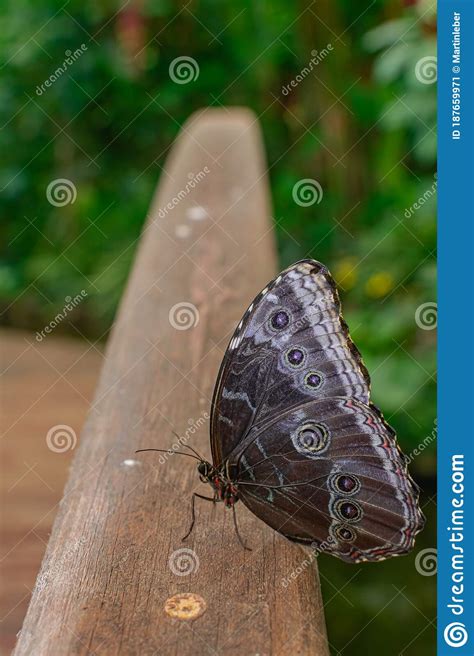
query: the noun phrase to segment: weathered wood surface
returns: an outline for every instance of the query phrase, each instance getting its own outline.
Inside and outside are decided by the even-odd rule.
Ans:
[[[68,656],[81,654],[182,655],[192,654],[275,655],[295,654],[316,656],[328,654],[316,563],[300,568],[307,555],[252,516],[240,502],[237,506],[240,529],[254,550],[245,552],[236,541],[230,510],[204,502],[198,505],[195,531],[185,544],[181,540],[189,525],[191,492],[208,492],[199,481],[193,459],[174,456],[161,465],[157,453],[135,454],[135,448],[168,447],[175,441],[173,429],[197,450],[209,456],[208,433],[210,399],[219,364],[231,333],[250,300],[275,273],[276,265],[264,158],[255,116],[246,110],[207,110],[186,123],[170,157],[138,249],[136,261],[108,347],[106,362],[16,650],[16,656]],[[208,609],[194,621],[172,619],[165,611],[166,600],[178,593],[195,593],[204,599]],[[178,303],[190,303],[192,326],[184,331],[179,323]],[[176,550],[191,548],[189,574],[178,570],[185,565]],[[301,573],[287,584],[283,582],[300,569]]]
[[[51,428],[60,423],[68,425],[73,434],[79,435],[93,396],[103,357],[99,351],[81,340],[50,335],[39,344],[33,334],[17,330],[0,329],[0,347],[2,437],[0,441],[0,504],[2,509],[0,519],[0,655],[5,656],[11,653],[28,608],[28,604],[66,481],[68,467],[74,451],[65,443],[60,453],[48,449],[46,437]]]
[[[0,655],[5,656],[11,653],[26,613],[30,597],[46,547],[67,477],[68,466],[74,453],[72,440],[59,453],[48,448],[47,433],[58,424],[67,424],[73,435],[79,435],[92,399],[102,361],[102,354],[85,341],[52,335],[39,342],[32,333],[0,328],[1,410],[2,436],[0,440],[0,460],[1,464],[0,493]]]

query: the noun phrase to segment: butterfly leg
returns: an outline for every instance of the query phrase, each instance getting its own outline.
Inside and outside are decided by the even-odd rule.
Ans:
[[[245,550],[252,551],[252,549],[246,545],[241,536],[238,529],[236,514],[234,505],[232,505],[233,519],[235,531],[239,541],[241,545]]]
[[[191,524],[189,529],[185,536],[182,539],[182,541],[186,540],[189,536],[194,528],[195,520],[195,501],[196,497],[202,499],[216,503],[216,497],[208,497],[197,493],[193,493],[192,497],[191,506]]]

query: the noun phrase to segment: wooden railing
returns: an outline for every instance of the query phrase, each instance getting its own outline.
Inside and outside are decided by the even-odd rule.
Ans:
[[[254,550],[243,551],[235,536],[231,513],[211,504],[198,505],[195,530],[185,543],[180,540],[189,527],[191,492],[205,492],[191,459],[150,453],[134,454],[138,448],[167,448],[177,441],[173,430],[200,452],[210,457],[208,438],[210,400],[219,365],[230,335],[248,303],[277,271],[266,169],[256,117],[245,109],[211,110],[198,113],[184,126],[170,156],[142,236],[135,263],[108,346],[105,365],[15,652],[16,656],[127,655],[209,654],[326,656],[328,652],[316,561],[255,518],[240,502],[237,506],[240,531]]]

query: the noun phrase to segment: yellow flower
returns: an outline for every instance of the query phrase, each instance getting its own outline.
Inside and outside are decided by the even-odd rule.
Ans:
[[[344,258],[335,266],[334,273],[334,277],[338,286],[345,290],[351,289],[355,284],[357,279],[356,262],[355,258]]]
[[[394,287],[394,280],[391,274],[387,272],[378,272],[370,277],[366,283],[365,288],[368,295],[374,298],[379,298],[384,296],[390,292]]]

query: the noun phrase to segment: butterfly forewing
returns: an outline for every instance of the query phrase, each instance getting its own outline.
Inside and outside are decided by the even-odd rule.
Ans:
[[[346,324],[340,314],[340,305],[335,284],[326,268],[316,261],[308,260],[299,263],[283,272],[260,293],[246,311],[230,342],[221,367],[213,398],[211,421],[211,443],[215,465],[222,462],[256,420],[271,416],[281,410],[314,398],[342,395],[357,398],[365,402],[369,401],[369,378],[359,353],[350,339]]]
[[[247,310],[232,338],[222,364],[212,403],[211,440],[214,465],[229,461],[235,474],[240,497],[253,512],[273,528],[291,539],[308,543],[351,562],[381,559],[410,549],[423,521],[417,502],[417,491],[408,474],[393,431],[370,401],[370,379],[340,313],[340,304],[334,282],[324,265],[311,260],[304,260],[286,270],[264,289]]]

